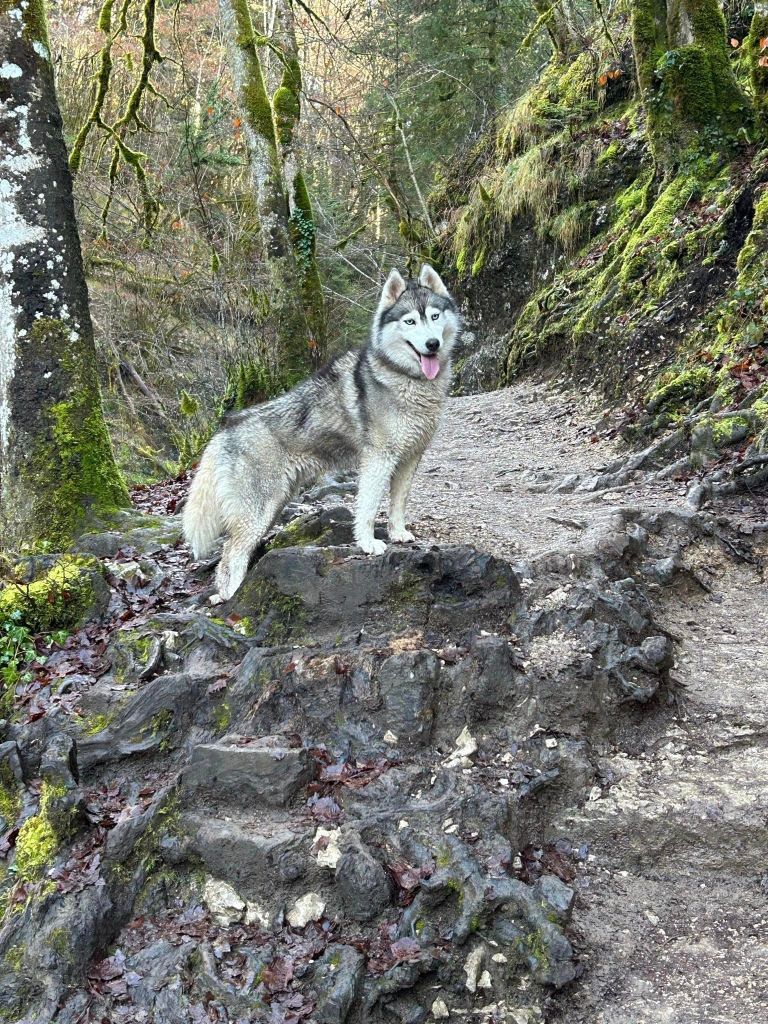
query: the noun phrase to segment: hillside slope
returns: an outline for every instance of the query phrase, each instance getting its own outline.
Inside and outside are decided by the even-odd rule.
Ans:
[[[652,119],[666,99],[663,92],[641,101],[635,62],[637,28],[621,15],[610,25],[609,36],[571,58],[555,55],[538,82],[501,120],[493,137],[484,139],[452,182],[443,182],[433,199],[443,219],[445,259],[453,264],[472,334],[459,363],[459,390],[476,391],[508,383],[535,366],[545,366],[585,386],[595,386],[614,411],[607,425],[635,447],[657,437],[664,440],[655,463],[687,479],[703,468],[729,476],[737,465],[754,485],[765,477],[764,455],[768,449],[768,350],[766,343],[768,279],[768,151],[762,122],[748,113],[726,134],[723,115],[694,131],[672,159],[659,152]],[[750,83],[748,50],[768,40],[749,41],[748,22],[730,26],[732,71],[745,97],[757,95]],[[659,60],[659,68],[679,51],[672,51]]]

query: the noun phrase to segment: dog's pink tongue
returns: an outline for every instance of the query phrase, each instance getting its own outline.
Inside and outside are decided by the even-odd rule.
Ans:
[[[422,370],[427,379],[432,380],[438,375],[440,369],[440,365],[437,357],[432,356],[420,355],[420,361]]]

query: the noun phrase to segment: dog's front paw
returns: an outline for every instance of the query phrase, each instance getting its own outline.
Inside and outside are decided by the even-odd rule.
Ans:
[[[369,555],[382,555],[386,550],[386,542],[374,538],[363,540],[359,540],[358,545],[362,550],[365,553]]]
[[[398,529],[390,527],[389,534],[390,542],[395,543],[410,543],[415,541],[416,539],[413,533],[404,528]]]

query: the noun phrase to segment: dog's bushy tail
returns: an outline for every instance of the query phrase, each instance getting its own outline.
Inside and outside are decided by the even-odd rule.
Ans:
[[[192,482],[191,488],[183,512],[183,529],[185,538],[192,548],[193,556],[196,560],[206,557],[212,550],[223,529],[224,524],[221,514],[222,503],[217,492],[217,454],[215,440],[206,448]]]

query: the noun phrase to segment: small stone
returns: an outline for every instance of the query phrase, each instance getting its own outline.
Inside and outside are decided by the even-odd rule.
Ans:
[[[649,922],[656,928],[659,924],[659,918],[654,914],[650,911],[646,910],[644,913]]]
[[[342,855],[339,846],[340,828],[328,829],[318,827],[314,839],[314,847],[318,866],[335,869]]]
[[[398,830],[402,831],[402,830],[409,827],[409,822],[405,819],[401,819],[398,824]]]
[[[203,894],[203,901],[216,922],[225,927],[240,921],[247,904],[228,883],[209,877],[205,884]]]
[[[442,998],[438,997],[433,1001],[431,1008],[431,1015],[436,1019],[445,1019],[450,1016],[450,1012],[445,1002]]]
[[[477,982],[477,989],[492,989],[492,982],[490,974],[486,969],[480,976]]]
[[[558,742],[556,738],[552,737],[545,739],[545,748],[552,749],[557,748]]]
[[[289,924],[295,928],[304,928],[309,922],[319,920],[324,913],[326,904],[317,893],[310,892],[299,898],[288,912],[287,917]]]
[[[268,929],[270,925],[270,914],[258,904],[254,902],[247,902],[243,920],[246,925],[258,924],[262,929]]]
[[[456,748],[453,752],[444,762],[446,767],[455,767],[462,763],[463,760],[468,758],[477,751],[477,741],[470,733],[468,727],[465,726],[455,741]]]
[[[493,962],[501,964],[508,962],[508,958],[502,953],[495,953],[491,958]]]
[[[466,988],[472,993],[476,992],[479,976],[484,954],[483,948],[478,945],[469,955],[464,965],[463,969],[466,976]]]
[[[387,730],[384,734],[383,738],[386,743],[390,745],[396,744],[398,739],[397,735],[390,730]]]

